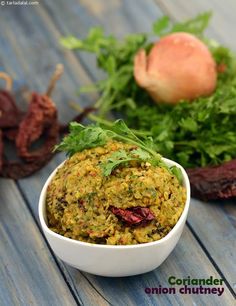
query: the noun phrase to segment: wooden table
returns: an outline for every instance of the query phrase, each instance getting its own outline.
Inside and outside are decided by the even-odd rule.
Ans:
[[[40,229],[37,210],[39,193],[48,175],[64,158],[63,154],[56,156],[47,166],[33,176],[17,181],[0,179],[0,306],[24,305],[119,305],[235,305],[236,269],[235,243],[236,239],[236,204],[234,200],[217,203],[205,203],[192,199],[188,221],[183,234],[176,248],[166,261],[155,271],[139,276],[123,278],[105,278],[83,273],[63,263],[52,253]],[[121,36],[129,32],[150,31],[152,22],[164,14],[169,15],[174,21],[193,16],[200,12],[213,9],[214,16],[208,31],[209,35],[230,47],[236,51],[235,26],[236,0],[223,1],[219,0],[160,0],[156,1],[132,0],[73,0],[69,1],[61,0],[54,1],[42,0],[39,5],[25,6],[0,6],[0,70],[8,72],[14,79],[14,88],[16,92],[26,85],[30,90],[43,92],[46,88],[49,77],[56,64],[60,62],[66,67],[63,79],[59,82],[53,97],[58,107],[61,121],[68,122],[74,115],[74,111],[68,106],[67,101],[78,100],[75,89],[100,78],[101,74],[96,68],[95,61],[92,56],[82,53],[64,50],[57,42],[62,35],[74,34],[79,37],[84,37],[91,26],[102,25],[108,32]],[[214,295],[149,295],[143,290],[147,287],[168,287],[168,279],[171,275],[181,278],[207,278],[211,276],[224,279],[224,292],[221,297]],[[79,102],[86,105],[95,99],[86,97]]]

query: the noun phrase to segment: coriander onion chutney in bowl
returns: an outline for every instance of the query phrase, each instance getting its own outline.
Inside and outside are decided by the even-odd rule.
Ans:
[[[86,272],[104,276],[126,276],[139,274],[153,270],[163,262],[174,248],[180,237],[186,220],[190,202],[190,187],[188,178],[184,169],[173,161],[164,158],[154,151],[149,141],[137,138],[126,126],[121,120],[114,122],[114,129],[107,129],[96,126],[85,127],[74,123],[71,128],[71,132],[57,148],[68,153],[69,158],[58,167],[49,177],[42,190],[39,203],[39,216],[43,231],[50,245],[58,257],[70,265]]]

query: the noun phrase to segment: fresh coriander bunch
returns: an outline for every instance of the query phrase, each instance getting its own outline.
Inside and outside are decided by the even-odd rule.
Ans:
[[[217,64],[220,64],[223,71],[218,73],[218,81],[217,88],[211,96],[197,98],[191,104],[187,101],[183,101],[174,107],[163,105],[144,104],[132,110],[127,109],[125,113],[126,123],[134,129],[141,129],[148,132],[149,130],[155,144],[156,150],[165,156],[178,162],[187,168],[210,165],[217,165],[236,158],[236,131],[235,127],[236,117],[236,57],[230,50],[214,42],[209,40],[208,43]]]

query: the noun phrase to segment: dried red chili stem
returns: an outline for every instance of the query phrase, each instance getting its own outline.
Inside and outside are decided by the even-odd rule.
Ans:
[[[13,82],[11,77],[6,73],[1,71],[0,74],[0,78],[5,80],[6,83],[5,90],[10,92],[12,89]]]
[[[229,198],[236,197],[236,159],[230,161],[218,166],[197,168],[193,169],[187,169],[187,172],[190,179],[192,196],[204,200],[228,199]]]
[[[52,92],[54,89],[57,82],[62,75],[64,70],[64,66],[61,64],[57,64],[56,68],[49,82],[49,84],[47,90],[45,94],[49,97],[51,96]]]

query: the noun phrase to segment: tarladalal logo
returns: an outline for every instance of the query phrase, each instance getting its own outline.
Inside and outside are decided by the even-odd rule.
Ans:
[[[29,0],[23,1],[19,1],[11,0],[13,1],[7,0],[1,0],[0,3],[1,6],[26,6],[35,5],[39,5],[39,1],[27,1]]]
[[[213,278],[213,275],[208,278],[200,278],[202,279],[194,278],[190,278],[190,276],[184,279],[177,278],[174,276],[170,276],[168,279],[168,284],[172,287],[164,287],[160,285],[157,287],[146,287],[145,290],[144,290],[146,294],[159,294],[157,295],[164,294],[198,294],[207,295],[211,294],[220,296],[224,293],[223,280],[221,279]]]

